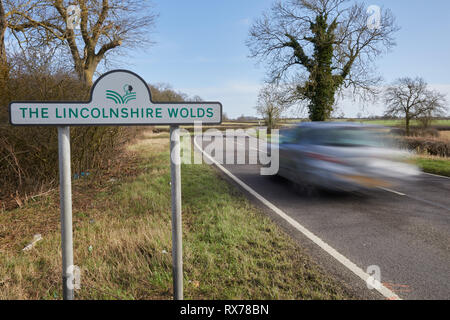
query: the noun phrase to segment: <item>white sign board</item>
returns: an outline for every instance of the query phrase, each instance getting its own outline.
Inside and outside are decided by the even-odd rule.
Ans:
[[[94,84],[91,91],[91,100],[87,102],[53,102],[19,101],[10,103],[10,124],[15,125],[52,125],[65,126],[88,125],[142,125],[193,124],[198,121],[204,124],[220,124],[222,119],[222,105],[218,102],[168,102],[156,103],[152,102],[149,87],[143,79],[134,73],[126,70],[116,70],[103,74]]]

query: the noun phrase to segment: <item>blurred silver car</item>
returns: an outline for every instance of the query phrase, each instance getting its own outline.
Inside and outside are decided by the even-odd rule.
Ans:
[[[415,180],[420,174],[420,170],[408,160],[409,153],[396,147],[394,140],[390,137],[388,128],[351,123],[327,122],[313,122],[298,124],[290,128],[280,130],[280,141],[279,146],[280,166],[278,174],[301,186],[312,186],[332,190],[354,191],[360,189],[378,187],[388,187],[404,181]]]

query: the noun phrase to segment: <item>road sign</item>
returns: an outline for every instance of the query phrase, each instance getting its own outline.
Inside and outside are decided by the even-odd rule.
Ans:
[[[96,81],[92,88],[90,102],[43,102],[29,101],[11,102],[10,107],[10,122],[14,125],[54,125],[65,126],[88,125],[154,125],[193,124],[198,121],[204,124],[221,124],[222,112],[222,105],[218,102],[164,102],[156,103],[152,102],[150,90],[145,81],[137,75],[129,71],[123,70],[114,70],[103,75]]]
[[[61,231],[63,264],[62,268],[63,292],[63,298],[71,301],[74,297],[73,284],[69,282],[74,279],[72,231],[72,211],[70,153],[70,126],[89,125],[93,126],[102,125],[170,125],[171,190],[172,198],[172,247],[173,269],[174,299],[183,299],[182,238],[180,144],[179,125],[199,123],[206,124],[220,124],[222,120],[222,105],[218,102],[152,102],[151,93],[147,84],[141,77],[134,73],[126,70],[114,70],[103,75],[95,82],[91,90],[90,102],[54,102],[18,101],[10,103],[10,121],[11,125],[28,126],[58,126],[60,189]]]

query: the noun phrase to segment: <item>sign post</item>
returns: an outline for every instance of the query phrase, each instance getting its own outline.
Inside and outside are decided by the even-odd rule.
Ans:
[[[179,300],[183,299],[182,233],[181,194],[180,142],[179,125],[192,125],[198,122],[205,124],[220,124],[222,120],[222,105],[218,102],[164,102],[156,103],[152,102],[149,88],[146,82],[135,73],[125,70],[115,70],[104,74],[92,85],[90,101],[75,102],[35,101],[18,101],[10,103],[10,124],[20,126],[58,126],[61,226],[63,298],[69,300],[74,299],[74,269],[72,227],[72,208],[70,154],[70,126],[95,126],[104,125],[115,126],[138,125],[170,125],[171,183],[172,209],[172,247],[174,299]]]
[[[172,248],[173,270],[173,276],[174,298],[176,300],[183,300],[183,277],[182,254],[182,226],[181,203],[181,168],[180,164],[181,160],[180,155],[180,142],[179,127],[173,124],[170,128],[170,137],[171,141],[170,146],[171,170],[171,186],[172,208]]]
[[[74,300],[74,288],[73,283],[69,282],[74,280],[73,269],[73,248],[72,225],[72,204],[71,181],[71,170],[70,147],[70,127],[66,126],[62,127],[58,127],[58,139],[60,186],[60,209],[62,252],[62,271],[63,293],[63,300]]]

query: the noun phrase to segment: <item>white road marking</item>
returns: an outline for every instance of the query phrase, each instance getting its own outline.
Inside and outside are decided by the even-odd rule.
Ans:
[[[341,254],[317,236],[303,226],[280,209],[259,194],[241,180],[235,176],[204,151],[203,148],[198,145],[194,136],[194,145],[213,163],[228,176],[248,192],[277,214],[295,228],[338,261],[357,276],[367,283],[368,280],[371,276],[361,269],[357,265]],[[401,298],[382,284],[381,283],[373,289],[376,290],[389,300],[401,300]]]
[[[448,207],[449,206],[444,205],[431,201],[423,199],[413,196],[408,195],[394,190],[382,187],[378,187],[378,188],[383,190],[389,192],[402,196],[405,196],[411,199],[428,204],[429,205],[437,207],[450,211]]]
[[[259,149],[260,148],[250,148],[249,146],[250,149],[265,153],[267,154],[267,152]],[[236,144],[246,147],[246,145],[244,144],[240,144],[242,143],[235,142]]]
[[[440,175],[434,174],[424,172],[422,173],[428,175],[441,178],[450,179],[450,177]]]
[[[406,194],[387,188],[383,187],[376,187],[383,190],[389,192],[402,196],[406,196]]]

